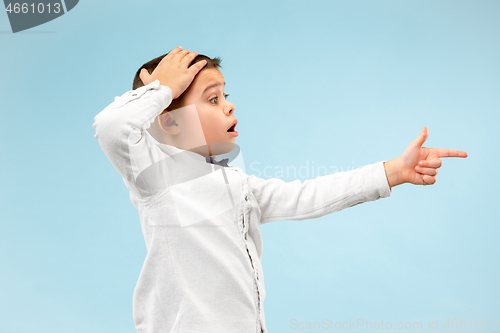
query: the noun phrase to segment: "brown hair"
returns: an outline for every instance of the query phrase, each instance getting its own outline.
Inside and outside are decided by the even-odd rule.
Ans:
[[[143,65],[138,69],[136,73],[133,81],[133,85],[132,89],[134,90],[144,85],[142,81],[139,76],[141,69],[145,68],[150,75],[158,65],[163,58],[171,52],[170,52],[151,60]],[[212,68],[222,68],[221,63],[222,59],[218,57],[212,58],[206,56],[202,54],[198,54],[193,60],[188,67],[189,67],[198,62],[202,60],[206,60],[207,61],[206,65],[201,70]],[[184,96],[183,92],[178,98],[173,100],[171,104],[179,104]]]

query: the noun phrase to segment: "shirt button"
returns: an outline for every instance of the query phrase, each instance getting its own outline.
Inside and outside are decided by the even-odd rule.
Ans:
[[[245,201],[248,201],[248,196],[245,196]]]

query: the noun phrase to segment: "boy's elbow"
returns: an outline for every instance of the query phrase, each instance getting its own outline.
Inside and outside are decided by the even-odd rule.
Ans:
[[[94,137],[99,141],[105,138],[113,132],[113,128],[117,128],[116,120],[103,110],[103,111],[98,114],[94,117],[94,122],[92,125],[95,131]]]
[[[100,136],[101,138],[101,133],[103,132],[103,128],[106,128],[107,126],[106,121],[106,117],[104,117],[102,112],[101,112],[94,117],[94,122],[92,125],[95,131],[94,137],[99,140]]]
[[[111,113],[104,113],[102,112],[94,117],[93,127],[95,131],[94,138],[96,138],[100,146],[107,154],[110,153],[114,154],[119,152],[128,150],[128,146],[131,132],[133,132],[129,123],[122,119]]]

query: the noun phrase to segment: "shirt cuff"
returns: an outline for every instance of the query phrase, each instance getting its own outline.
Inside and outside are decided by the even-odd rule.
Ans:
[[[146,86],[140,87],[149,90],[153,90],[153,89],[158,92],[154,96],[158,103],[162,111],[168,107],[172,101],[172,91],[170,87],[163,85],[161,85],[159,80],[157,78],[156,80],[152,82]]]
[[[390,196],[392,191],[389,185],[385,170],[384,164],[385,160],[362,167],[362,171],[365,187],[365,193],[367,201],[371,201]]]

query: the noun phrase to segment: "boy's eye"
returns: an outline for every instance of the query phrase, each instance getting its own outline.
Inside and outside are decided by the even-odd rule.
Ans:
[[[216,97],[211,98],[209,101],[214,104],[216,104],[218,99],[218,96],[214,96]],[[224,98],[227,99],[227,97],[230,95],[228,94],[224,94]]]

